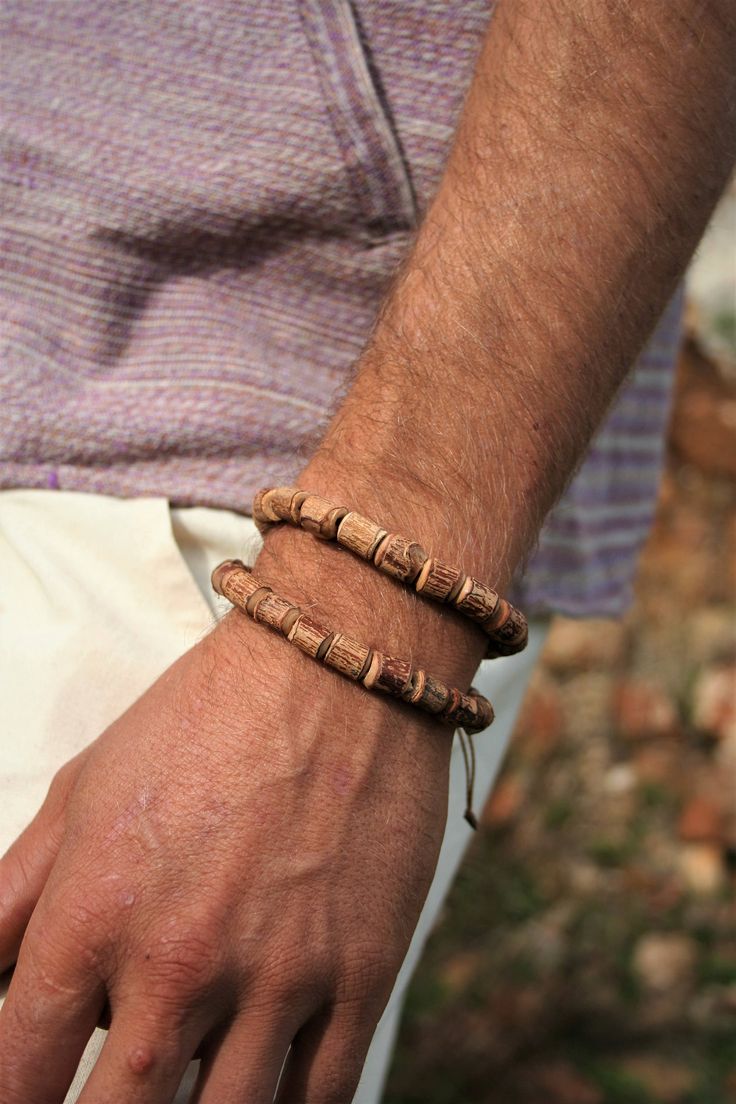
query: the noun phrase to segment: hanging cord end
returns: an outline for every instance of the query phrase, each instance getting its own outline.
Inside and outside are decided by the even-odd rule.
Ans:
[[[464,762],[466,778],[466,806],[464,814],[464,818],[474,831],[479,828],[478,821],[472,809],[473,799],[473,792],[476,768],[475,750],[472,735],[460,725],[458,732]]]
[[[471,808],[467,807],[465,811],[464,818],[467,822],[474,830],[478,830],[478,821],[476,817]]]

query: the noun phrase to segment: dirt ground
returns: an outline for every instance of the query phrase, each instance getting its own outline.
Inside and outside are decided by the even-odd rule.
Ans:
[[[623,622],[558,620],[532,684],[503,773],[413,985],[385,1104],[733,1104],[736,1100],[736,386],[689,340],[683,352],[657,521],[641,560],[635,605]]]

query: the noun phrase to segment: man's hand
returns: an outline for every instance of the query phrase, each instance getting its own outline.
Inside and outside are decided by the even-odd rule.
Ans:
[[[163,1104],[171,1099],[189,1060],[199,1051],[203,1059],[199,1104],[271,1103],[287,1048],[295,1041],[279,1100],[344,1104],[352,1098],[373,1031],[400,967],[432,877],[444,827],[451,734],[432,718],[338,678],[265,628],[234,613],[172,667],[86,751],[61,770],[37,818],[0,864],[0,966],[12,962],[32,908],[6,1004],[0,1014],[0,1056],[4,1104],[61,1103],[83,1050],[108,1001],[111,1025],[107,1043],[81,1098],[87,1104],[106,1101]],[[275,584],[279,570],[274,556],[259,567]],[[314,540],[301,533],[305,560]],[[362,635],[371,638],[367,610]]]

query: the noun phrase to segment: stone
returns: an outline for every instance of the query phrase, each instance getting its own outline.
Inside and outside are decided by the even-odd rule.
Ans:
[[[563,673],[594,668],[614,668],[622,659],[626,650],[628,630],[623,621],[611,619],[597,619],[576,620],[558,617],[553,623],[541,657],[542,665],[552,671]]]
[[[704,796],[695,796],[690,799],[683,809],[678,822],[678,833],[681,839],[690,842],[710,842],[719,843],[723,842],[724,820],[721,808],[716,802]]]
[[[488,827],[497,828],[505,826],[513,819],[520,807],[525,797],[525,788],[519,778],[512,774],[507,774],[500,779],[486,804],[481,817],[481,823]]]
[[[525,1087],[532,1091],[535,1099],[546,1104],[604,1104],[603,1091],[577,1070],[570,1062],[560,1059],[555,1061],[549,1061],[532,1068],[523,1080]]]
[[[701,731],[717,739],[728,739],[736,734],[736,664],[716,664],[703,671],[697,680],[693,695],[693,707],[692,716],[695,727]]]
[[[681,848],[678,857],[679,872],[687,889],[696,895],[713,896],[719,892],[725,883],[725,868],[720,848],[710,843],[692,843]]]
[[[524,754],[533,759],[543,758],[554,750],[559,745],[563,732],[563,713],[559,690],[551,678],[538,669],[532,679],[524,701],[516,727],[516,737],[521,743]]]
[[[635,946],[632,959],[632,967],[643,988],[651,993],[671,993],[676,990],[689,989],[693,983],[697,961],[697,947],[693,940],[685,934],[672,932],[651,932],[641,937]]]
[[[641,679],[628,679],[620,682],[614,696],[614,706],[619,733],[626,739],[635,740],[666,736],[676,736],[680,730],[679,720],[676,708],[664,689],[653,681]]]
[[[624,1057],[620,1062],[621,1068],[644,1087],[658,1104],[678,1104],[691,1094],[696,1084],[696,1074],[689,1066],[672,1058],[650,1053],[643,1053]]]

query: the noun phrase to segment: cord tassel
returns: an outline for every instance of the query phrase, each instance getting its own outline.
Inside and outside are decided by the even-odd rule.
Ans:
[[[478,830],[478,821],[472,809],[473,801],[473,793],[476,770],[476,761],[475,750],[472,733],[468,733],[461,725],[458,731],[464,763],[466,779],[466,808],[464,814],[464,818],[474,830]]]

